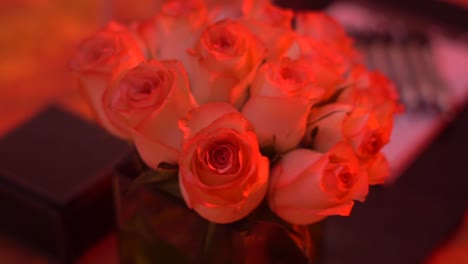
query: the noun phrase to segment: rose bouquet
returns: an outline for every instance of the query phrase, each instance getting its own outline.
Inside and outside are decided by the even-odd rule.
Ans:
[[[401,110],[393,84],[384,76],[363,66],[350,38],[339,24],[326,14],[317,12],[295,12],[277,7],[267,1],[223,1],[184,1],[166,1],[153,17],[126,25],[110,22],[80,45],[71,65],[77,74],[80,86],[95,111],[97,119],[109,132],[134,144],[144,166],[131,184],[163,192],[183,202],[185,208],[209,224],[201,242],[204,254],[215,237],[212,226],[232,225],[245,231],[244,237],[252,236],[255,223],[266,222],[282,226],[294,243],[307,255],[303,229],[331,215],[349,215],[355,201],[364,201],[370,184],[382,184],[389,173],[389,166],[380,149],[388,142],[392,129],[393,115]]]

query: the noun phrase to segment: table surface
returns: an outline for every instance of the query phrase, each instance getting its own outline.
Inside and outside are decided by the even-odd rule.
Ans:
[[[58,103],[88,119],[93,120],[91,109],[84,101],[72,81],[72,77],[65,66],[77,42],[94,31],[100,23],[100,8],[93,0],[73,1],[75,2],[55,0],[22,0],[12,3],[0,0],[0,38],[3,42],[0,46],[0,117],[0,136],[13,129],[16,125],[34,115],[45,105],[52,102]],[[415,114],[405,114],[397,117],[394,132],[390,143],[385,149],[393,170],[391,184],[411,163],[444,126],[447,122],[438,117]],[[461,106],[465,104],[468,93],[468,45],[439,35],[433,35],[434,49],[439,68],[452,93],[456,105]],[[429,260],[428,264],[451,263],[468,263],[468,213],[464,223],[448,242],[442,245]],[[10,264],[37,263],[51,263],[47,259],[11,240],[0,236],[0,263]],[[111,233],[100,241],[82,256],[76,263],[118,263],[117,244],[115,233]],[[332,13],[338,16],[346,22],[354,23],[355,16],[361,11],[353,7],[342,5],[332,9]]]

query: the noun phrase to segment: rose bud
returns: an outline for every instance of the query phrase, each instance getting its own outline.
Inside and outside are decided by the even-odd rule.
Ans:
[[[176,61],[159,61],[151,60],[142,63],[126,73],[123,77],[114,81],[111,87],[104,95],[104,101],[106,108],[106,112],[114,126],[131,134],[141,157],[151,168],[156,169],[161,162],[176,164],[178,154],[181,148],[183,135],[178,128],[178,120],[186,115],[196,105],[190,93],[187,75],[181,63]]]
[[[152,58],[160,60],[181,60],[186,68],[187,66],[187,50],[193,47],[200,36],[201,32],[205,27],[208,22],[208,13],[202,0],[172,0],[166,2],[162,7],[160,11],[151,18],[139,24],[138,29],[141,37],[146,43],[150,50]]]
[[[252,124],[257,134],[261,146],[272,145],[276,151],[282,153],[294,148],[298,145],[305,133],[308,114],[312,105],[321,99],[324,90],[316,85],[314,75],[308,62],[303,60],[294,60],[284,57],[278,61],[268,61],[260,68],[251,86],[251,92],[250,97],[243,109],[242,112]]]
[[[110,80],[130,69],[145,59],[141,43],[138,40],[127,28],[115,22],[110,22],[106,26],[91,37],[83,41],[79,47],[70,65],[72,69],[77,75],[80,88],[89,101],[96,115],[97,119],[108,131],[117,136],[124,138],[129,138],[129,134],[116,128],[109,121],[104,111],[103,98],[104,92],[108,87]]]
[[[186,119],[181,120],[179,125],[184,134],[184,142],[182,151],[179,157],[179,176],[181,192],[189,208],[193,209],[206,219],[218,223],[227,223],[236,221],[246,216],[258,206],[265,196],[268,183],[269,163],[268,159],[260,154],[257,138],[249,123],[233,106],[226,103],[209,103],[196,108],[190,112]]]
[[[331,215],[337,215],[348,216],[354,204],[353,200],[364,201],[368,191],[368,181],[366,173],[361,167],[350,146],[344,143],[339,143],[324,154],[308,149],[296,149],[285,154],[276,166],[272,169],[269,189],[267,194],[269,206],[273,212],[286,221],[295,224],[302,225],[311,224]]]
[[[236,21],[227,19],[211,25],[203,32],[195,49],[191,51],[191,63],[188,69],[190,77],[191,88],[196,100],[200,105],[209,102],[225,102],[230,103],[238,107],[243,104],[247,96],[247,88],[253,79],[258,68],[265,56],[265,47],[248,28]]]
[[[372,109],[360,108],[352,109],[350,105],[332,104],[325,106],[318,110],[311,112],[309,119],[305,140],[308,145],[321,152],[325,152],[338,142],[343,141],[349,142],[362,164],[370,165],[367,160],[377,158],[382,148],[388,143],[392,129],[393,123],[393,103],[386,103]],[[380,179],[389,174],[389,171],[370,169],[368,171],[370,179]],[[388,166],[381,167],[379,164],[379,168],[388,168]],[[373,183],[378,180],[369,180]],[[380,173],[374,174],[379,171]]]

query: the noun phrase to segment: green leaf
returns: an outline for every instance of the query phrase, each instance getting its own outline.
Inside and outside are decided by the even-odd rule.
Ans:
[[[176,178],[170,180],[159,183],[155,188],[158,191],[164,192],[165,193],[180,201],[185,205],[180,189],[180,187],[178,177],[174,177]]]
[[[266,206],[261,206],[263,207],[259,209],[262,211],[259,211],[257,220],[259,221],[263,221],[279,225],[286,229],[288,232],[294,235],[299,236],[299,235],[293,227],[293,225],[285,221],[276,215],[270,208]]]
[[[202,263],[210,263],[212,258],[212,254],[213,242],[217,226],[217,224],[213,222],[209,222],[208,224],[208,228],[204,238],[203,245],[202,255],[201,257]]]
[[[135,188],[142,185],[157,184],[165,182],[173,179],[177,179],[178,173],[177,175],[177,171],[169,170],[149,170],[144,172],[139,176],[132,182],[132,186],[129,188]]]
[[[119,233],[119,237],[121,256],[121,263],[126,264],[151,264],[156,262],[164,264],[165,263],[185,264],[189,262],[188,256],[184,252],[168,242],[160,238],[149,226],[145,218],[145,214],[138,210],[136,213],[126,220]]]
[[[180,190],[178,178],[178,171],[172,170],[150,170],[145,172],[144,172],[133,181],[130,187],[130,191],[132,191],[139,187],[143,187],[150,190],[155,191],[161,192],[168,195],[172,198],[174,198],[177,202],[185,204],[182,196]]]
[[[264,200],[253,212],[246,217],[238,221],[230,224],[235,228],[241,231],[245,231],[248,233],[251,226],[252,226],[257,222],[266,222],[274,224],[279,225],[284,228],[289,232],[297,235],[295,229],[294,231],[293,225],[285,221],[279,217],[270,209]]]

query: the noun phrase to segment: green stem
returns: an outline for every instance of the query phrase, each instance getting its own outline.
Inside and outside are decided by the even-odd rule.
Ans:
[[[211,254],[213,242],[214,235],[216,230],[217,224],[213,222],[209,221],[208,224],[207,231],[204,240],[203,244],[202,263],[210,263],[211,261]]]

